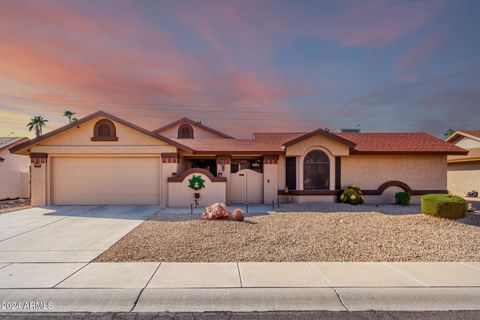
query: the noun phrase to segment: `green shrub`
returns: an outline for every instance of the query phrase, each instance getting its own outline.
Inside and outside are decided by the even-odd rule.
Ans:
[[[465,200],[461,197],[453,195],[443,194],[429,194],[421,197],[421,212],[433,216],[446,218],[455,219],[461,218],[465,216],[467,212],[467,204]]]
[[[396,193],[395,194],[395,203],[399,205],[409,205],[411,196],[409,192],[398,192]]]
[[[364,200],[363,193],[359,187],[351,186],[349,186],[344,189],[339,198],[339,201],[343,203],[349,203],[355,205],[359,204],[363,204]]]

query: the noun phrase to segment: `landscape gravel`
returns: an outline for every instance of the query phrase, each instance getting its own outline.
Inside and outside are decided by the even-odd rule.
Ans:
[[[296,212],[274,213],[246,217],[245,222],[200,220],[200,215],[180,214],[157,214],[137,227],[96,259],[101,262],[114,261],[157,261],[186,262],[309,261],[480,261],[480,217],[478,213],[468,214],[464,219],[452,220],[432,217],[417,213],[419,209],[415,206],[404,207],[394,206],[354,206],[346,205],[345,209],[353,208],[364,211],[351,212],[339,211],[342,207],[335,203],[331,211],[315,212]],[[307,211],[308,206],[294,206]],[[285,210],[293,210],[285,205]]]

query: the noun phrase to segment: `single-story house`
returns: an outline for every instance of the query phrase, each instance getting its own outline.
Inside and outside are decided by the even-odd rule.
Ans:
[[[471,191],[476,191],[480,193],[480,130],[460,130],[462,131],[457,131],[446,139],[446,141],[469,151],[467,155],[452,155],[448,156],[447,174],[448,180],[448,188],[449,192],[457,195],[464,196]]]
[[[320,129],[310,132],[257,132],[249,139],[237,139],[203,124],[184,118],[152,131],[140,127],[110,114],[99,111],[40,137],[13,147],[11,153],[30,156],[31,162],[32,205],[145,204],[154,204],[173,207],[189,206],[196,200],[201,207],[215,202],[238,203],[271,203],[280,199],[298,202],[314,201],[335,202],[342,188],[355,184],[364,190],[367,202],[393,202],[393,192],[405,190],[411,192],[415,202],[422,193],[447,192],[447,155],[466,155],[464,149],[424,133],[333,133]]]
[[[28,198],[30,193],[30,176],[29,172],[30,166],[29,158],[24,156],[10,153],[8,149],[25,142],[29,139],[25,137],[0,137],[0,200],[6,199],[23,198]]]

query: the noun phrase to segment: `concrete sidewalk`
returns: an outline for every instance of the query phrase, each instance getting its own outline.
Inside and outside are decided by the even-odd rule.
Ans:
[[[3,312],[28,311],[45,312],[166,312],[234,311],[239,312],[283,310],[288,311],[328,310],[333,311],[391,310],[402,311],[480,310],[480,263],[348,263],[308,262],[290,263],[147,263],[17,263],[0,265],[0,301],[11,304],[9,308],[0,309]],[[33,302],[38,304],[24,306],[24,302]]]

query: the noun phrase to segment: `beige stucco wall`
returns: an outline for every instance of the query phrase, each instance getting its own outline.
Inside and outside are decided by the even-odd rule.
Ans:
[[[168,182],[168,192],[169,198],[168,207],[190,207],[190,205],[194,203],[194,193],[199,193],[200,197],[198,200],[199,205],[203,207],[219,202],[222,203],[226,203],[226,182],[212,182],[206,175],[199,173],[193,173],[186,176],[182,182]],[[188,180],[194,176],[200,176],[205,180],[205,188],[196,191],[188,187]]]
[[[230,192],[231,172],[231,164],[224,164],[226,165],[217,164],[217,174],[220,174],[227,179],[226,188],[226,203],[229,204],[230,202]]]
[[[317,147],[327,149],[334,156],[344,156],[349,155],[349,147],[337,141],[322,135],[317,135],[310,138],[304,140],[294,145],[290,146],[286,149],[286,156],[302,156],[304,155],[313,148]]]
[[[467,192],[474,190],[480,193],[480,162],[464,162],[460,163],[449,163],[448,166],[447,177],[448,175],[448,189],[450,193],[455,194],[462,196],[465,196]]]
[[[47,178],[48,172],[46,163],[42,163],[40,167],[36,167],[32,165],[31,170],[31,206],[43,206],[48,204],[47,199]]]
[[[265,204],[270,204],[274,201],[277,202],[278,192],[278,164],[264,164],[263,171],[263,184],[264,194],[263,199]]]
[[[342,173],[341,184],[342,188],[351,185],[355,185],[365,189],[377,189],[382,183],[392,180],[399,180],[409,185],[412,189],[423,190],[447,190],[447,167],[446,156],[417,156],[409,155],[401,156],[373,155],[369,156],[357,155],[347,157],[342,157]]]
[[[42,141],[38,145],[32,146],[31,152],[48,152],[49,160],[47,164],[42,164],[42,168],[32,168],[32,202],[36,205],[49,205],[53,204],[52,193],[53,187],[52,182],[52,178],[55,174],[55,166],[51,164],[50,160],[59,157],[97,157],[100,159],[106,157],[117,157],[121,158],[130,157],[153,157],[158,159],[158,170],[152,170],[152,175],[158,176],[159,185],[158,188],[158,197],[160,205],[166,205],[167,201],[167,178],[173,172],[177,172],[177,163],[171,164],[163,163],[160,159],[161,153],[166,153],[177,152],[177,148],[162,141],[149,136],[114,121],[118,141],[90,141],[93,134],[93,129],[96,122],[103,117],[97,118]]]
[[[29,171],[30,163],[29,157],[21,155],[11,154],[8,149],[0,151],[0,157],[5,159],[0,164],[0,199],[21,197],[24,198],[28,198],[30,193]]]
[[[37,145],[32,148],[32,152],[46,152],[50,154],[58,154],[73,153],[77,154],[92,153],[104,154],[107,153],[128,154],[149,153],[176,152],[176,147],[170,145],[165,142],[149,136],[114,121],[118,141],[91,141],[92,136],[95,123],[103,117],[99,117],[42,141]]]
[[[194,139],[211,138],[224,138],[209,131],[194,125],[189,124],[192,126],[194,133]],[[180,124],[173,127],[165,129],[165,130],[158,132],[161,135],[170,138],[178,138],[178,128],[183,124]]]
[[[280,190],[284,190],[286,183],[286,178],[285,173],[286,175],[285,164],[285,157],[284,155],[280,155],[278,160],[277,171],[277,189]]]
[[[349,155],[349,147],[337,141],[322,135],[317,135],[288,147],[286,151],[286,156],[297,156],[297,190],[304,190],[303,182],[304,183],[303,165],[305,156],[311,151],[316,150],[320,150],[326,153],[329,158],[330,168],[330,190],[335,190],[335,156],[345,156]],[[285,171],[285,161],[279,166],[279,170]],[[279,187],[285,186],[285,180],[283,177],[283,183]]]
[[[479,148],[480,146],[480,141],[472,139],[468,137],[458,137],[451,142],[459,147],[467,149],[472,148]]]

